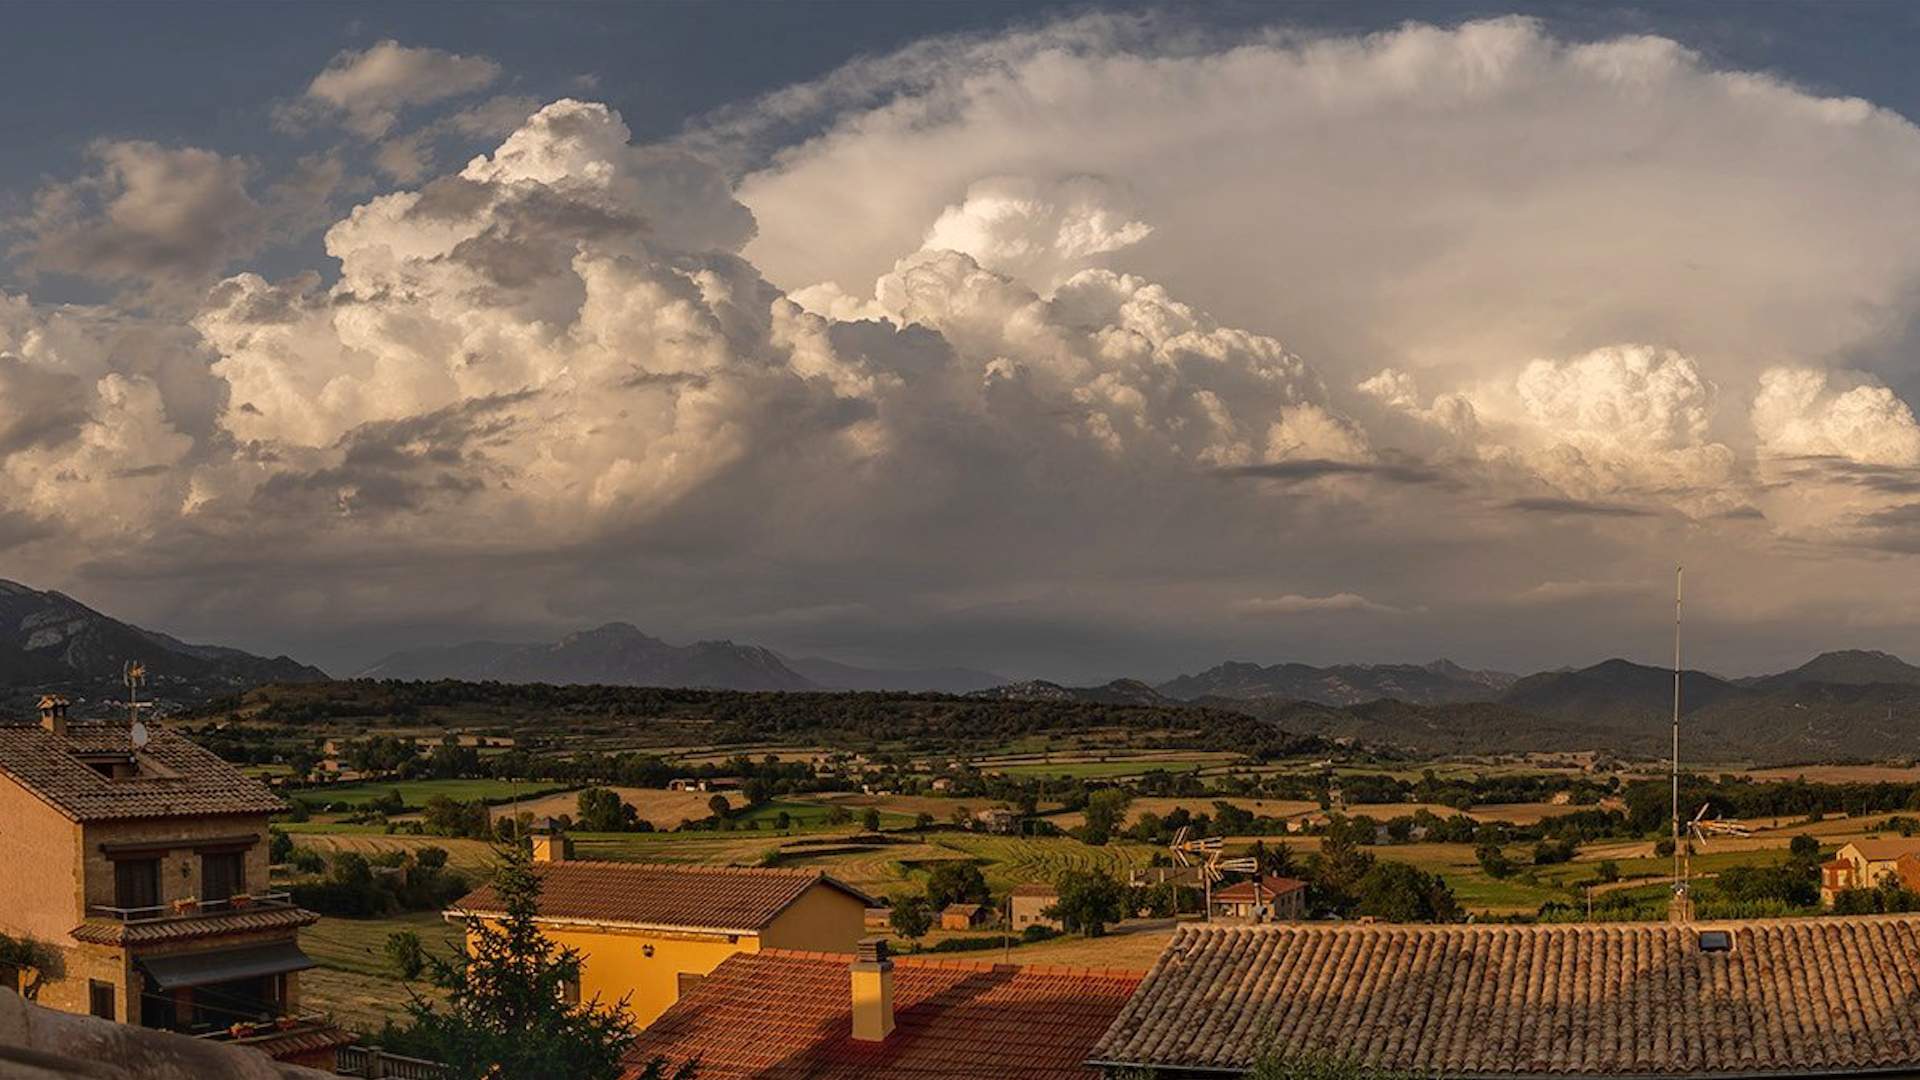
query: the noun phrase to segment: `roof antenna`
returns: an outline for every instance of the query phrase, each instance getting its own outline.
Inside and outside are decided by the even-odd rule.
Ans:
[[[1681,668],[1681,629],[1683,566],[1677,566],[1675,577],[1675,606],[1672,717],[1672,809],[1673,871],[1671,921],[1691,922],[1691,907],[1688,878],[1691,863],[1684,858],[1683,845],[1688,841],[1681,825],[1679,793],[1680,782],[1679,759],[1680,746]]]
[[[145,705],[138,698],[138,692],[146,677],[146,670],[142,661],[130,660],[123,665],[123,681],[128,688],[129,732],[129,738],[132,748],[137,751],[144,748],[149,740],[149,733],[140,718],[139,710]]]

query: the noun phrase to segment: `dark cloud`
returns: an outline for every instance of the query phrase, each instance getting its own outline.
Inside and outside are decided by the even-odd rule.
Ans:
[[[1214,475],[1230,479],[1245,478],[1277,480],[1291,483],[1304,482],[1334,476],[1365,476],[1397,484],[1420,485],[1444,485],[1454,482],[1441,471],[1424,465],[1408,462],[1361,463],[1323,459],[1300,459],[1250,465],[1226,467],[1214,470]]]
[[[1512,500],[1502,505],[1504,509],[1533,513],[1570,516],[1585,516],[1627,518],[1658,516],[1655,512],[1647,509],[1623,504],[1554,497],[1526,497]]]

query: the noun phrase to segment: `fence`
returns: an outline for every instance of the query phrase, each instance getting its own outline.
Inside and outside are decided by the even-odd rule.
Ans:
[[[347,1046],[337,1052],[336,1068],[339,1075],[367,1078],[383,1078],[387,1080],[441,1080],[447,1073],[445,1066],[435,1062],[388,1053],[377,1047]]]

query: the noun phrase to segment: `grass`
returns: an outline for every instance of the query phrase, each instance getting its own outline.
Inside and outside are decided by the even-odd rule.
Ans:
[[[567,789],[570,785],[550,783],[519,784],[497,779],[430,779],[383,782],[374,781],[339,784],[289,791],[287,796],[311,806],[340,805],[360,806],[386,796],[389,792],[398,791],[407,809],[418,809],[436,795],[460,801],[484,800],[503,801],[519,798],[531,799]]]
[[[398,981],[397,975],[388,965],[384,951],[389,934],[410,929],[420,937],[429,954],[443,958],[451,955],[457,944],[457,936],[438,912],[413,912],[386,918],[360,920],[327,917],[301,933],[302,949],[322,966],[336,970]]]
[[[1222,763],[1214,758],[1156,758],[1127,760],[1046,762],[983,766],[986,770],[1013,777],[1030,776],[1100,779],[1141,775],[1156,769],[1177,773]]]

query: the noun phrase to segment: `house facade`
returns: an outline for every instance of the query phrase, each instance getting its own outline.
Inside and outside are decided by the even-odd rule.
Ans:
[[[1821,866],[1821,902],[1830,907],[1836,894],[1849,889],[1875,888],[1886,876],[1907,883],[1901,872],[1902,858],[1907,860],[1908,872],[1914,879],[1907,887],[1920,889],[1920,837],[1911,838],[1894,836],[1853,841],[1841,847],[1834,858]]]
[[[565,860],[562,845],[551,845],[533,865],[542,882],[537,921],[543,934],[558,945],[578,950],[583,960],[578,997],[610,1003],[625,997],[638,1026],[646,1026],[729,957],[768,948],[845,952],[862,937],[867,909],[878,903],[859,891],[817,871]],[[504,911],[489,884],[463,897],[446,915],[452,920],[497,919]]]
[[[299,1020],[299,973],[314,964],[299,949],[298,932],[318,919],[269,886],[267,819],[283,805],[265,787],[185,738],[160,729],[139,742],[124,724],[69,723],[63,698],[42,701],[40,724],[0,726],[0,815],[9,836],[0,873],[0,933],[42,944],[52,961],[43,970],[6,972],[0,978],[20,989],[36,982],[38,1005],[146,1027],[198,1034],[290,1033],[282,1048],[306,1063],[325,1065],[350,1037],[316,1020]]]
[[[1050,885],[1030,883],[1016,886],[1011,892],[1009,906],[1011,927],[1015,932],[1023,931],[1032,926],[1045,926],[1057,931],[1064,929],[1063,921],[1045,913],[1060,901],[1057,889]]]

